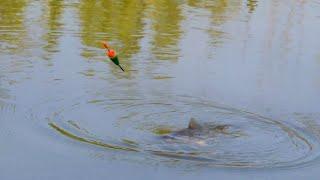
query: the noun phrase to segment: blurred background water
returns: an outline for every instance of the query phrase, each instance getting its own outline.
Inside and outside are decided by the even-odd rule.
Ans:
[[[318,179],[320,163],[318,159],[320,131],[320,43],[317,36],[320,31],[320,2],[299,0],[268,1],[256,0],[159,0],[155,1],[137,0],[65,0],[0,0],[0,179],[163,179],[167,178],[186,179],[272,179]],[[193,148],[161,142],[154,133],[158,128],[177,129],[185,127],[192,116],[203,122],[213,121],[235,125],[245,132],[246,136],[231,139],[220,137],[210,146]],[[101,45],[101,40],[107,40],[119,54],[121,63],[126,71],[124,73],[107,59]],[[212,154],[196,155],[204,150]]]

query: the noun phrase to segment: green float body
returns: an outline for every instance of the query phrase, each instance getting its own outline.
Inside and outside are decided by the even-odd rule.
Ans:
[[[119,66],[120,65],[119,61],[118,56],[114,56],[116,57],[110,58],[114,64],[118,65]]]
[[[116,55],[115,57],[111,58],[110,58],[113,63],[120,67],[120,68],[124,73],[124,70],[121,66],[119,62],[118,56]]]

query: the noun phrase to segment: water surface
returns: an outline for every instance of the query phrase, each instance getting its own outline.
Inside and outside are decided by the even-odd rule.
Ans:
[[[296,0],[287,1],[227,0],[206,1],[194,0],[182,1],[170,0],[148,1],[139,0],[125,1],[106,1],[77,0],[63,1],[1,0],[0,8],[0,179],[163,179],[167,178],[186,179],[224,178],[229,179],[302,179],[317,179],[319,175],[320,101],[320,45],[317,37],[320,30],[320,2]],[[156,132],[168,132],[185,128],[191,116],[203,123],[212,122],[231,125],[230,133],[221,135],[204,145],[188,141],[170,142],[163,141]],[[106,40],[118,51],[124,73],[107,59],[101,44],[101,40]]]

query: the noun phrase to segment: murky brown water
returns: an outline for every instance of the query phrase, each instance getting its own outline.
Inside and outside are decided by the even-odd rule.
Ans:
[[[65,1],[0,0],[0,11],[0,179],[167,179],[203,179],[207,178],[230,179],[270,179],[315,179],[319,178],[320,98],[320,44],[317,37],[320,30],[320,2],[296,0],[286,1],[227,0],[207,1],[194,0],[184,1],[167,0],[151,1],[110,1],[73,0]],[[193,138],[169,142],[160,138],[156,131],[168,132],[185,128],[191,116],[203,123],[211,122],[230,125],[230,132],[218,135],[204,143],[195,143]],[[107,40],[118,52],[122,66],[126,69],[124,73],[107,59],[101,44],[101,40]]]

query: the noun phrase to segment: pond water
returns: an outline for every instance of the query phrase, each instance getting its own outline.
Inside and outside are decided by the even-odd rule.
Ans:
[[[0,179],[213,179],[318,179],[320,163],[320,43],[317,36],[320,31],[320,2],[315,0],[308,1],[300,0],[267,1],[257,0],[161,0],[155,1],[133,0],[129,1],[53,0],[44,1],[22,0],[1,0],[0,6]],[[213,123],[228,126],[226,131],[215,132],[212,138],[179,137],[168,140],[161,136],[187,127],[190,118],[195,118],[201,124]],[[120,62],[126,72],[123,72],[108,59],[101,44],[105,39],[119,54]]]

